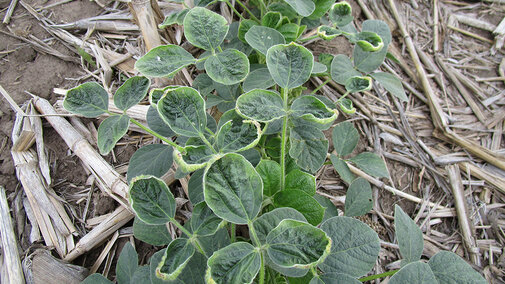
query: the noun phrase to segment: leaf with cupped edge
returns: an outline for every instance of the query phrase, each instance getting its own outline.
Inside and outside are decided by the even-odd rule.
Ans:
[[[353,114],[356,112],[356,108],[353,105],[353,101],[347,98],[343,98],[338,101],[338,106],[340,107],[341,111],[347,114]]]
[[[260,269],[261,263],[261,258],[260,251],[249,243],[243,242],[237,242],[217,251],[209,258],[207,263],[208,267],[206,274],[206,279],[207,283],[252,283]]]
[[[346,194],[345,207],[345,216],[351,217],[360,216],[365,214],[369,212],[373,207],[371,186],[369,182],[361,177],[354,180],[350,185],[348,189]]]
[[[388,283],[393,284],[401,284],[405,283],[414,284],[429,284],[438,283],[436,278],[429,265],[422,262],[418,261],[409,264],[404,267],[392,276]],[[456,283],[476,283],[474,282],[453,282]],[[446,283],[445,281],[440,283]]]
[[[348,56],[341,54],[337,54],[331,62],[331,76],[334,81],[340,84],[344,85],[349,78],[356,76],[360,76],[362,74],[355,70],[353,65],[351,61]]]
[[[362,28],[362,32],[373,32],[380,36],[382,40],[384,45],[380,51],[371,52],[365,51],[359,46],[355,46],[353,53],[353,59],[354,65],[356,69],[362,72],[369,73],[377,69],[384,61],[387,55],[388,46],[392,39],[391,33],[389,27],[385,22],[378,20],[368,20],[363,22]]]
[[[286,175],[285,180],[285,190],[295,189],[303,191],[309,195],[314,195],[316,192],[316,181],[315,176],[297,169],[291,171]]]
[[[338,124],[333,128],[332,133],[332,138],[334,147],[337,154],[341,156],[345,156],[351,154],[357,145],[359,138],[359,134],[356,128],[348,121],[345,121]]]
[[[348,2],[344,1],[340,1],[342,2],[335,3],[331,8],[328,15],[331,22],[335,25],[339,27],[342,27],[352,22],[353,18],[352,13],[352,8],[351,6]]]
[[[151,82],[147,77],[141,76],[134,76],[125,81],[123,85],[118,88],[114,95],[114,102],[115,106],[124,111],[128,110],[128,109],[137,104],[146,97]]]
[[[128,115],[122,114],[124,115],[114,115],[107,118],[101,123],[98,129],[98,134],[97,145],[101,154],[106,155],[111,151],[119,140],[125,135],[128,130],[130,119]]]
[[[301,190],[295,189],[289,190],[282,190],[278,192],[274,195],[274,206],[278,208],[283,207],[289,207],[295,209],[303,215],[310,224],[314,225],[318,225],[323,219],[325,210],[314,197]]]
[[[290,143],[289,155],[294,159],[299,167],[309,172],[313,173],[320,169],[326,159],[326,154],[328,151],[329,144],[325,136],[322,131],[313,127],[299,126],[290,128],[290,135],[289,139]]]
[[[393,95],[397,97],[401,100],[405,102],[409,100],[406,94],[401,81],[399,78],[392,74],[384,72],[375,72],[377,73],[373,73],[369,75],[374,79],[382,86]]]
[[[218,14],[202,7],[195,7],[187,13],[184,19],[184,34],[187,40],[194,46],[207,50],[214,50],[219,47],[227,35],[229,27],[225,18]]]
[[[245,35],[245,39],[248,44],[253,48],[261,53],[261,54],[266,55],[269,48],[275,45],[280,44],[284,44],[285,42],[284,36],[278,31],[272,28],[264,26],[252,26]]]
[[[411,218],[397,205],[395,205],[395,215],[394,213],[395,221],[395,230],[402,257],[402,265],[417,261],[421,258],[424,246],[423,235],[421,230]]]
[[[364,31],[359,33],[358,32],[356,39],[356,44],[360,47],[365,51],[370,52],[375,52],[381,50],[384,46],[384,42],[383,42],[381,37],[374,32]]]
[[[444,284],[459,284],[461,283],[484,284],[488,282],[464,260],[453,252],[445,251],[440,251],[429,260],[428,264],[439,283]]]
[[[313,122],[324,125],[332,122],[338,117],[338,112],[328,108],[324,103],[317,98],[313,96],[308,95],[306,96],[302,96],[298,98],[292,103],[291,108],[292,114],[297,117],[299,117],[307,121]]]
[[[261,20],[261,26],[266,27],[268,27],[274,29],[278,28],[281,25],[282,21],[282,15],[280,12],[270,11],[263,15],[263,16]]]
[[[156,108],[158,102],[168,89],[169,90],[170,90],[178,88],[180,86],[166,86],[168,87],[160,88],[154,88],[149,91],[149,95],[148,98],[150,105]]]
[[[287,207],[283,207],[281,208],[277,208],[258,217],[253,223],[254,228],[256,232],[258,239],[261,244],[265,244],[267,236],[273,229],[277,227],[282,220],[287,219],[291,219],[299,221],[306,222],[307,221],[303,215],[295,209]]]
[[[108,111],[108,95],[104,88],[98,84],[94,82],[87,82],[67,91],[63,104],[64,108],[69,111],[77,114],[92,118],[100,115]]]
[[[342,31],[339,30],[333,27],[327,26],[322,25],[317,28],[317,35],[321,38],[325,40],[331,40],[338,36],[342,35]]]
[[[330,159],[332,163],[332,164],[342,180],[348,184],[351,184],[352,182],[356,177],[350,170],[346,162],[341,159],[337,156],[333,154],[331,154]]]
[[[387,168],[384,162],[381,157],[376,154],[369,152],[363,152],[354,157],[349,160],[357,165],[356,166],[362,170],[366,173],[375,177],[389,177],[389,173]]]
[[[152,176],[138,176],[131,181],[129,192],[129,199],[131,206],[139,218],[146,223],[156,225],[164,224],[172,220],[175,215],[175,199],[168,187],[163,180]]]
[[[244,151],[253,148],[259,141],[261,137],[261,127],[259,123],[255,121],[235,121],[231,120],[223,124],[216,135],[216,142],[215,144],[220,153],[224,153]]]
[[[216,216],[210,208],[209,208],[205,202],[201,202],[195,206],[192,213],[191,219],[189,220],[192,233],[201,236],[207,236],[215,234],[218,229],[219,229],[224,221],[220,218]]]
[[[363,283],[361,282],[357,279],[351,276],[341,273],[326,273],[321,275],[313,277],[312,280],[308,283],[311,284],[359,284]]]
[[[144,75],[154,77],[169,77],[174,75],[186,66],[196,63],[196,59],[182,47],[175,45],[162,45],[152,49],[138,60],[135,62],[135,69],[139,70]]]
[[[262,122],[269,122],[283,117],[287,114],[284,108],[282,98],[276,92],[258,89],[255,89],[240,96],[237,100],[236,107],[237,113],[247,118]]]
[[[171,146],[163,144],[149,144],[137,150],[130,159],[127,174],[127,180],[130,181],[135,177],[141,175],[151,175],[160,178],[166,173],[168,172],[172,165],[173,161],[172,155],[173,149]]]
[[[366,76],[353,76],[346,80],[345,85],[346,91],[350,93],[362,92],[370,90],[372,86],[372,81],[370,77]]]
[[[184,148],[185,152],[181,153],[178,149],[174,149],[173,157],[179,168],[185,172],[191,172],[205,167],[209,163],[213,160],[220,158],[206,145],[189,145]]]
[[[285,219],[279,223],[279,225],[268,234],[266,239],[268,256],[273,262],[282,267],[291,268],[309,268],[315,266],[323,261],[329,253],[333,242],[325,232],[307,223],[290,219]]]
[[[208,205],[216,215],[227,221],[237,224],[246,224],[257,216],[261,208],[263,187],[261,178],[254,168],[241,154],[230,153],[225,155],[220,159],[212,163],[206,170],[204,176],[204,199]]]
[[[280,183],[281,169],[280,165],[276,161],[270,160],[263,160],[263,158],[257,166],[256,165],[256,170],[262,179],[263,185],[263,194],[266,196],[273,196],[276,192],[280,190]]]
[[[175,89],[168,90],[158,102],[157,106],[160,116],[170,127],[177,134],[190,137],[198,137],[205,132],[205,128],[207,123],[207,116],[205,110],[205,101],[196,90],[190,87],[179,87]]]
[[[172,281],[176,279],[180,274],[191,258],[195,252],[195,248],[189,239],[183,238],[179,238],[173,240],[168,246],[161,261],[158,265],[156,269],[156,276],[166,281]]]
[[[360,277],[367,274],[371,270],[375,264],[380,250],[380,241],[376,232],[364,223],[358,220],[348,217],[340,216],[331,218],[326,221],[321,225],[321,229],[327,233],[331,237],[333,244],[330,253],[323,263],[317,267],[326,273],[332,272],[339,273],[344,273],[354,277]]]
[[[212,80],[225,85],[232,85],[243,81],[249,73],[249,67],[250,69],[249,61],[246,55],[240,51],[235,49],[227,49],[222,52],[213,55],[206,60],[204,65],[208,75]]]
[[[156,270],[163,257],[165,253],[166,249],[163,249],[153,254],[149,261],[150,269],[150,283],[155,284],[178,283],[178,284],[187,283],[204,283],[205,281],[204,277],[205,273],[207,258],[203,255],[196,251],[191,258],[177,278],[177,280],[172,282],[165,281],[161,279],[157,276]],[[149,282],[149,279],[145,279],[143,280]]]
[[[259,68],[250,72],[249,74],[244,81],[242,87],[245,92],[248,92],[254,89],[265,89],[265,90],[275,85],[275,83],[272,78],[267,68]]]
[[[269,48],[266,57],[266,61],[268,69],[274,80],[280,87],[290,89],[300,86],[306,82],[310,77],[312,71],[314,58],[312,54],[309,50],[302,46],[292,42],[289,44],[281,44],[273,46]]]
[[[314,11],[316,7],[315,6],[314,2],[311,0],[285,0],[285,2],[289,4],[298,14],[304,17],[307,17],[311,15]]]

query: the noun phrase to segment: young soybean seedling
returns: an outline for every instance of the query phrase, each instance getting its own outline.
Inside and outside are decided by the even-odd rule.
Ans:
[[[359,140],[359,133],[350,122],[342,122],[333,127],[332,135],[335,152],[330,155],[330,160],[343,181],[349,185],[346,197],[345,216],[340,216],[331,201],[316,194],[315,174],[327,160],[329,143],[323,132],[330,129],[338,115],[337,108],[348,115],[356,112],[348,95],[371,90],[373,79],[393,95],[404,101],[408,100],[399,79],[388,73],[376,71],[384,61],[392,37],[385,22],[374,20],[365,21],[360,32],[353,25],[352,9],[348,2],[293,0],[270,3],[258,0],[254,15],[247,6],[237,0],[245,14],[240,14],[229,1],[224,1],[241,21],[229,24],[224,17],[204,7],[213,2],[197,1],[200,6],[168,15],[162,25],[183,24],[185,36],[189,43],[203,51],[198,58],[178,45],[157,46],[138,60],[135,66],[143,75],[130,78],[114,93],[114,104],[124,112],[116,115],[108,111],[108,93],[97,83],[85,83],[68,91],[64,104],[67,110],[88,117],[96,117],[105,113],[110,115],[99,127],[98,148],[103,155],[110,152],[132,123],[161,140],[162,144],[147,145],[139,149],[131,158],[127,176],[130,185],[129,202],[136,215],[133,227],[136,239],[158,246],[168,245],[151,257],[148,265],[138,267],[138,256],[130,245],[123,248],[117,268],[117,283],[150,282],[159,283],[357,283],[394,274],[391,283],[415,283],[407,279],[414,279],[420,283],[457,283],[463,277],[478,283],[485,283],[482,277],[457,256],[449,252],[439,252],[427,264],[420,261],[422,252],[422,234],[414,222],[398,207],[395,212],[395,225],[403,265],[401,270],[363,278],[375,265],[380,249],[380,238],[368,225],[352,217],[366,214],[373,207],[371,185],[350,171],[349,162],[375,178],[390,177],[381,156],[367,152],[352,155]],[[160,178],[169,171],[174,161],[177,165],[176,178],[191,175],[188,185],[188,197],[193,206],[191,218],[182,224],[176,216],[176,201],[170,189]],[[312,52],[301,44],[315,37],[330,40],[342,35],[355,45],[352,59],[344,55],[323,55],[315,62]],[[303,85],[313,76],[323,76],[345,86],[346,92],[335,102],[316,94],[321,85],[311,95],[303,94]],[[190,64],[202,71],[195,79],[193,86],[169,86],[151,89],[148,77],[171,77]],[[129,117],[126,110],[147,97],[150,105],[146,118],[147,126]],[[306,27],[302,22],[318,20],[328,14],[330,25],[315,27],[317,34],[312,37],[303,37]],[[102,276],[93,273],[84,283],[110,283]],[[173,240],[165,226],[172,223],[182,234]],[[217,121],[206,111],[214,105],[222,114]],[[238,236],[235,225],[244,226],[246,233]],[[443,273],[443,263],[449,263],[450,274]]]

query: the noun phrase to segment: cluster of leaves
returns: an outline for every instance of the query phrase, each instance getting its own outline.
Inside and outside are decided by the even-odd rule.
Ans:
[[[372,77],[393,95],[406,99],[401,83],[395,76],[375,71],[385,59],[391,38],[389,29],[385,23],[378,21],[365,21],[362,32],[357,32],[352,23],[351,6],[346,2],[296,0],[268,3],[258,0],[260,19],[250,12],[250,18],[229,25],[225,18],[204,7],[183,10],[168,16],[162,25],[183,24],[185,37],[191,44],[204,50],[197,58],[178,45],[167,45],[154,48],[136,62],[136,67],[143,75],[151,77],[171,77],[189,64],[206,71],[196,76],[193,87],[173,86],[150,90],[150,80],[142,75],[130,78],[114,93],[114,103],[124,113],[115,115],[108,111],[108,96],[106,91],[97,83],[86,83],[68,91],[64,104],[67,110],[89,117],[95,117],[107,112],[111,115],[101,123],[98,133],[98,148],[103,155],[110,152],[132,122],[165,143],[142,147],[131,158],[127,176],[130,184],[129,201],[136,214],[134,233],[138,239],[154,245],[169,245],[152,257],[149,266],[138,267],[138,259],[132,247],[125,247],[118,263],[118,283],[132,283],[149,278],[152,283],[327,283],[359,283],[358,278],[367,274],[375,264],[380,248],[379,238],[371,228],[353,217],[365,214],[372,208],[371,185],[364,179],[354,177],[347,164],[351,162],[371,176],[388,178],[389,174],[382,158],[372,153],[361,153],[349,159],[359,139],[358,131],[347,121],[333,127],[332,135],[335,151],[330,160],[349,187],[345,205],[345,216],[340,216],[331,201],[316,194],[316,184],[314,175],[326,161],[329,143],[323,132],[331,127],[338,114],[336,107],[347,113],[355,112],[351,101],[345,98],[346,94],[371,90]],[[317,28],[317,37],[329,40],[342,34],[355,44],[353,60],[341,55],[323,55],[315,62],[312,52],[301,45],[301,36],[307,27],[304,22],[309,25],[327,23]],[[175,159],[177,166],[176,178],[192,174],[189,183],[189,198],[194,207],[191,218],[183,225],[175,219],[176,209],[175,198],[161,178],[171,167]],[[319,95],[302,95],[303,86],[311,76],[328,76],[345,86],[347,93],[336,102]],[[150,107],[146,117],[147,127],[126,115],[127,110],[148,96]],[[167,230],[166,223],[171,223],[183,232],[183,236],[173,240]],[[205,110],[215,105],[223,113],[218,122]],[[400,243],[402,255],[410,262],[420,261],[411,255],[404,255],[405,245],[402,236]],[[236,225],[242,225],[246,234],[236,235]],[[89,281],[107,281],[94,273]],[[210,3],[201,0],[202,7]]]

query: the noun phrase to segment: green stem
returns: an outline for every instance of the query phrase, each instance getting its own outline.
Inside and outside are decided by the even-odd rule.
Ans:
[[[217,152],[212,145],[206,138],[203,133],[200,133],[200,139],[212,150],[215,155]]]
[[[231,243],[234,243],[236,240],[236,225],[232,223],[230,223],[230,235]]]
[[[350,92],[348,91],[347,90],[345,94],[344,92],[344,95],[337,100],[337,103],[343,100]]]
[[[206,255],[201,246],[199,242],[195,237],[194,239],[194,235],[181,225],[175,218],[171,218],[170,222],[176,226],[179,229],[190,239],[195,240],[191,242],[200,252],[201,254]]]
[[[261,24],[261,21],[246,7],[240,0],[236,0],[237,3],[250,15],[251,19],[252,19],[260,24]]]
[[[178,145],[174,142],[167,138],[162,136],[159,134],[153,131],[139,122],[132,118],[130,118],[130,122],[131,122],[138,126],[145,131],[172,146],[182,153],[185,152],[184,148]]]
[[[287,132],[287,124],[288,120],[286,115],[283,119],[283,122],[281,138],[281,155],[280,159],[281,173],[281,190],[283,190],[285,186],[286,164],[285,157],[286,155],[285,150],[286,152]],[[287,113],[288,110],[288,89],[283,87],[282,91],[282,95],[284,108]]]
[[[331,81],[331,78],[329,78],[321,84],[315,89],[311,92],[311,95],[313,95],[318,91],[325,85]]]
[[[260,244],[259,238],[258,238],[254,228],[253,224],[251,220],[248,221],[248,226],[251,239],[252,239],[253,243],[256,247],[261,247],[261,242]]]
[[[227,4],[232,10],[241,20],[245,20],[245,19],[234,7],[229,1],[230,0],[225,0],[225,1]]]
[[[316,34],[316,35],[311,36],[304,38],[299,39],[298,42],[300,42],[300,43],[308,41],[319,37],[320,36]]]
[[[260,251],[261,260],[261,264],[259,274],[259,284],[264,284],[265,278],[265,271],[264,256],[262,251]]]
[[[369,276],[365,277],[359,279],[359,281],[364,282],[373,280],[389,276],[393,275],[400,270],[393,270],[383,273]]]

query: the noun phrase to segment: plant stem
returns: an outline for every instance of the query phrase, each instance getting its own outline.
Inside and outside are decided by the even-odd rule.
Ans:
[[[325,85],[331,81],[333,79],[329,78],[321,84],[309,94],[313,95],[318,91]]]
[[[260,251],[261,264],[259,274],[259,284],[264,284],[265,275],[265,271],[264,256],[262,251]]]
[[[171,218],[170,222],[173,224],[185,234],[189,239],[193,239],[194,235],[181,225],[175,218]],[[206,255],[197,239],[195,237],[194,239],[195,241],[191,243],[204,255]]]
[[[215,155],[217,152],[213,147],[211,143],[207,140],[203,133],[200,133],[200,137],[205,144],[212,150]]]
[[[231,243],[234,243],[236,240],[236,225],[232,223],[230,223],[230,235]]]
[[[236,0],[237,3],[250,15],[251,19],[252,19],[260,24],[261,24],[261,21],[246,7],[240,0]]]
[[[260,244],[259,238],[258,238],[254,228],[253,224],[251,220],[248,221],[248,226],[251,239],[252,239],[253,243],[256,247],[261,247],[261,242]]]
[[[337,103],[343,100],[350,92],[348,91],[347,90],[345,94],[344,92],[344,95],[337,100]]]
[[[178,145],[174,142],[167,138],[162,136],[159,134],[153,131],[139,122],[132,118],[130,118],[130,122],[131,122],[138,126],[145,131],[172,146],[182,153],[185,152],[184,148]]]
[[[316,34],[316,35],[311,36],[304,38],[299,39],[298,42],[305,42],[319,37],[320,36]]]
[[[225,0],[225,1],[227,4],[232,10],[241,20],[245,20],[243,16],[239,13],[229,1],[230,0]]]
[[[383,273],[369,276],[365,277],[359,279],[359,281],[364,282],[381,278],[388,276],[394,275],[395,273],[399,271],[398,268],[397,270],[393,270]]]
[[[286,115],[283,119],[283,122],[281,138],[281,155],[280,159],[281,173],[281,190],[283,190],[285,186],[285,181],[286,167],[285,162],[287,135],[287,124],[288,120]],[[282,94],[284,109],[287,113],[288,109],[288,91],[287,87],[282,89]]]

